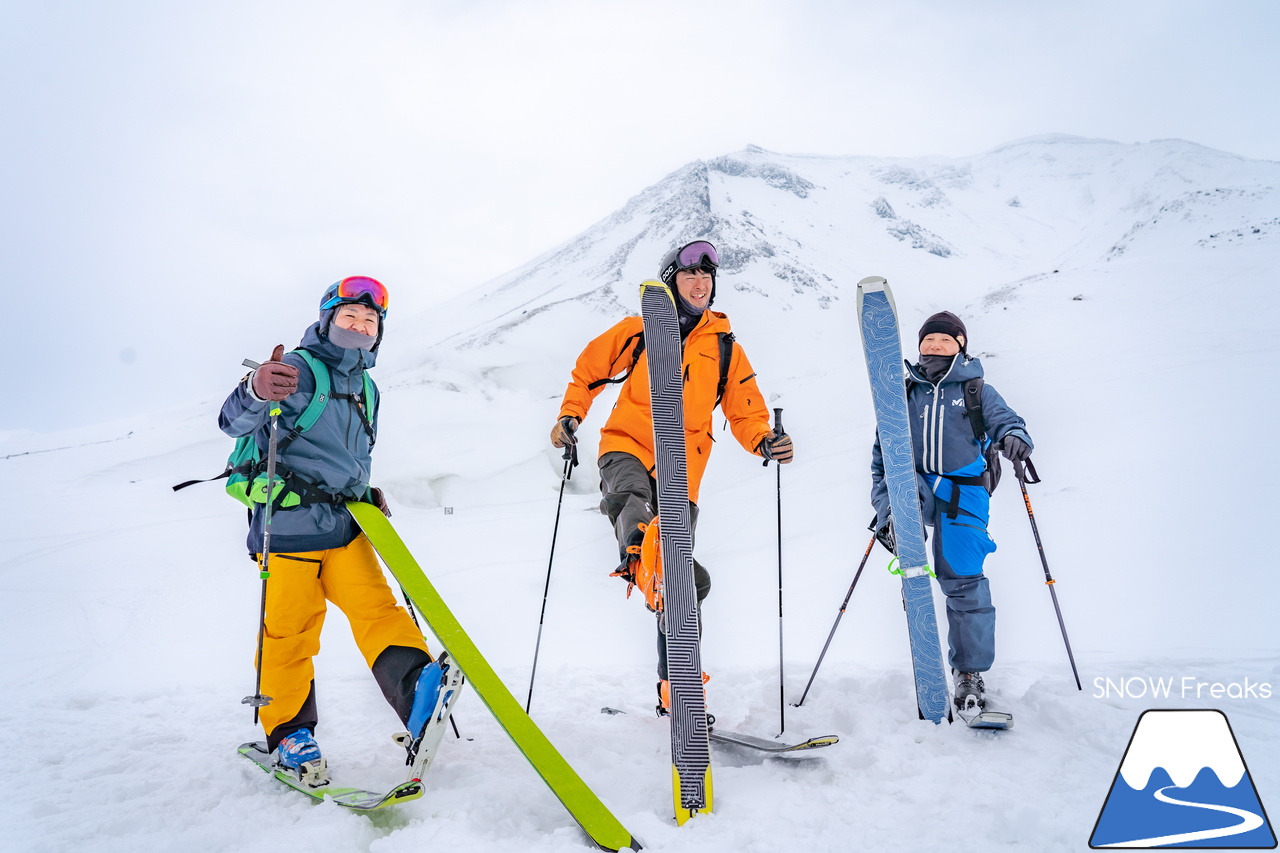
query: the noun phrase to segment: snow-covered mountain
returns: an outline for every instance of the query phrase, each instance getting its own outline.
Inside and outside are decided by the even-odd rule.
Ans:
[[[799,553],[792,562],[803,581],[835,595],[848,554],[859,550],[869,489],[868,454],[873,428],[853,313],[853,284],[865,275],[884,274],[896,290],[907,348],[920,321],[941,308],[961,313],[991,381],[1030,423],[1045,484],[1035,491],[1053,558],[1066,583],[1088,584],[1099,634],[1081,639],[1096,647],[1153,650],[1173,645],[1258,646],[1272,641],[1256,620],[1205,620],[1204,612],[1229,612],[1240,605],[1234,586],[1215,581],[1229,529],[1238,548],[1260,545],[1265,516],[1251,489],[1253,441],[1273,434],[1274,402],[1255,393],[1255,355],[1275,351],[1280,303],[1271,280],[1280,244],[1280,163],[1251,161],[1175,139],[1136,146],[1057,135],[1016,142],[971,158],[914,160],[780,155],[755,148],[686,166],[639,194],[614,215],[527,266],[434,312],[414,341],[389,344],[382,374],[390,389],[386,446],[396,461],[392,491],[423,509],[458,501],[481,481],[525,465],[546,470],[542,488],[554,489],[559,462],[544,440],[573,361],[585,342],[637,307],[636,289],[669,246],[701,236],[717,242],[724,258],[714,307],[729,314],[772,406],[782,406],[800,452],[786,479]],[[769,543],[736,534],[748,515],[763,518],[773,497],[765,477],[726,435],[705,486],[703,546],[740,562]],[[998,498],[996,574],[1036,578],[1036,559],[1014,486]],[[419,436],[429,423],[455,437],[452,456]],[[609,409],[606,395],[587,422],[588,443]],[[1229,416],[1261,410],[1254,429]],[[758,502],[744,504],[741,485],[754,482]],[[577,483],[585,497],[595,492],[589,474]]]
[[[754,148],[680,168],[577,237],[496,281],[414,318],[392,314],[376,375],[384,393],[374,481],[389,490],[397,525],[471,635],[519,695],[526,689],[562,465],[547,439],[572,363],[587,341],[638,306],[638,286],[672,245],[705,236],[723,252],[715,308],[728,313],[772,406],[783,407],[798,457],[782,474],[786,695],[797,700],[869,538],[869,456],[874,427],[853,313],[853,284],[868,274],[888,277],[903,315],[906,350],[921,320],[941,308],[961,314],[990,381],[1029,422],[1043,483],[1030,491],[1086,690],[1075,691],[1018,487],[1009,476],[992,500],[997,551],[987,563],[1000,616],[998,664],[987,679],[1019,725],[1000,741],[916,722],[897,585],[876,549],[805,706],[787,713],[788,735],[841,733],[844,743],[797,767],[717,756],[717,816],[678,831],[672,826],[661,723],[595,714],[604,703],[644,710],[652,701],[653,618],[609,576],[616,550],[599,512],[593,438],[612,401],[606,390],[583,427],[583,462],[566,489],[533,714],[629,827],[652,848],[713,850],[844,849],[855,839],[871,849],[932,850],[954,839],[953,817],[990,845],[1082,848],[1140,710],[1158,703],[1208,708],[1205,698],[1093,697],[1093,678],[1153,675],[1280,684],[1280,650],[1273,624],[1280,583],[1268,564],[1265,449],[1275,443],[1278,408],[1268,370],[1280,349],[1275,271],[1280,260],[1280,163],[1249,160],[1175,139],[1135,145],[1055,135],[1023,140],[971,157],[908,159],[785,155]],[[244,369],[229,364],[225,386],[129,420],[60,434],[0,434],[6,526],[0,569],[1,726],[10,758],[0,776],[26,794],[0,808],[24,850],[275,849],[312,839],[319,848],[397,850],[452,843],[465,849],[579,849],[583,838],[471,700],[458,709],[469,740],[445,745],[427,798],[374,821],[295,801],[230,751],[255,733],[238,698],[249,690],[258,577],[243,552],[243,514],[212,485],[171,494],[173,482],[218,473],[230,444],[215,428],[217,406]],[[697,552],[715,581],[704,611],[710,706],[724,725],[763,734],[777,732],[776,476],[720,431],[703,489]],[[363,784],[398,773],[386,735],[395,726],[334,611],[318,663],[326,752]],[[1226,706],[1264,800],[1280,791],[1275,699],[1240,699]],[[159,809],[178,820],[162,830]]]

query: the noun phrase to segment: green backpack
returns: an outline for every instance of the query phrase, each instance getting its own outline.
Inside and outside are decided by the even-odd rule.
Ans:
[[[202,480],[190,480],[172,487],[175,492],[193,484],[226,478],[225,490],[229,495],[251,509],[256,504],[265,503],[268,498],[267,463],[254,436],[250,434],[237,438],[224,471],[218,476]],[[292,428],[277,443],[277,458],[295,439],[318,421],[331,395],[330,373],[326,365],[304,349],[300,348],[293,351],[301,357],[311,370],[315,384],[315,392]],[[289,508],[301,505],[303,496],[288,486],[298,478],[290,476],[277,462],[276,481],[269,497],[276,508]],[[372,420],[376,405],[376,389],[366,369],[363,373],[363,403],[356,401],[364,419],[364,426],[372,441]]]

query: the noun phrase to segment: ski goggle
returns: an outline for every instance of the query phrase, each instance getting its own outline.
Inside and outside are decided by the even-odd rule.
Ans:
[[[368,303],[385,316],[389,303],[388,289],[379,280],[365,276],[352,276],[343,279],[333,285],[327,290],[320,306],[321,310],[327,310],[340,304],[359,301]]]
[[[719,264],[718,255],[714,246],[706,241],[695,241],[680,249],[677,256],[678,264],[678,269],[682,270],[707,265],[713,268],[717,268]]]

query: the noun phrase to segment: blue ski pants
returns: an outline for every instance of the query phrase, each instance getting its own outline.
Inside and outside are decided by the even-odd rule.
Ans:
[[[983,564],[987,555],[997,549],[987,530],[989,518],[989,495],[984,487],[976,485],[956,485],[944,477],[931,475],[934,499],[931,513],[926,500],[926,523],[933,528],[932,543],[933,567],[940,586],[946,597],[946,611],[948,626],[949,664],[959,672],[986,672],[994,661],[995,609],[991,601],[988,580],[983,573]],[[954,518],[950,517],[953,489],[960,489]]]

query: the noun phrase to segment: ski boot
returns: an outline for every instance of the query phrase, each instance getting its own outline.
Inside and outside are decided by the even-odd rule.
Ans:
[[[620,577],[627,581],[629,585],[635,584],[638,574],[639,565],[641,558],[641,545],[647,525],[642,524],[635,530],[631,531],[625,543],[620,549],[620,563],[610,576]]]
[[[309,728],[301,728],[286,736],[279,744],[275,752],[275,766],[295,774],[302,783],[312,788],[322,787],[331,783],[326,761]]]
[[[952,673],[955,680],[955,687],[954,702],[957,709],[966,712],[975,712],[984,710],[986,706],[985,685],[980,673],[972,672],[960,672],[953,669]]]
[[[448,652],[442,652],[440,656],[422,669],[415,687],[414,699],[408,723],[409,731],[398,733],[392,739],[406,750],[406,765],[410,767],[410,779],[420,779],[425,772],[443,736],[453,705],[465,680],[461,671],[448,657]]]

